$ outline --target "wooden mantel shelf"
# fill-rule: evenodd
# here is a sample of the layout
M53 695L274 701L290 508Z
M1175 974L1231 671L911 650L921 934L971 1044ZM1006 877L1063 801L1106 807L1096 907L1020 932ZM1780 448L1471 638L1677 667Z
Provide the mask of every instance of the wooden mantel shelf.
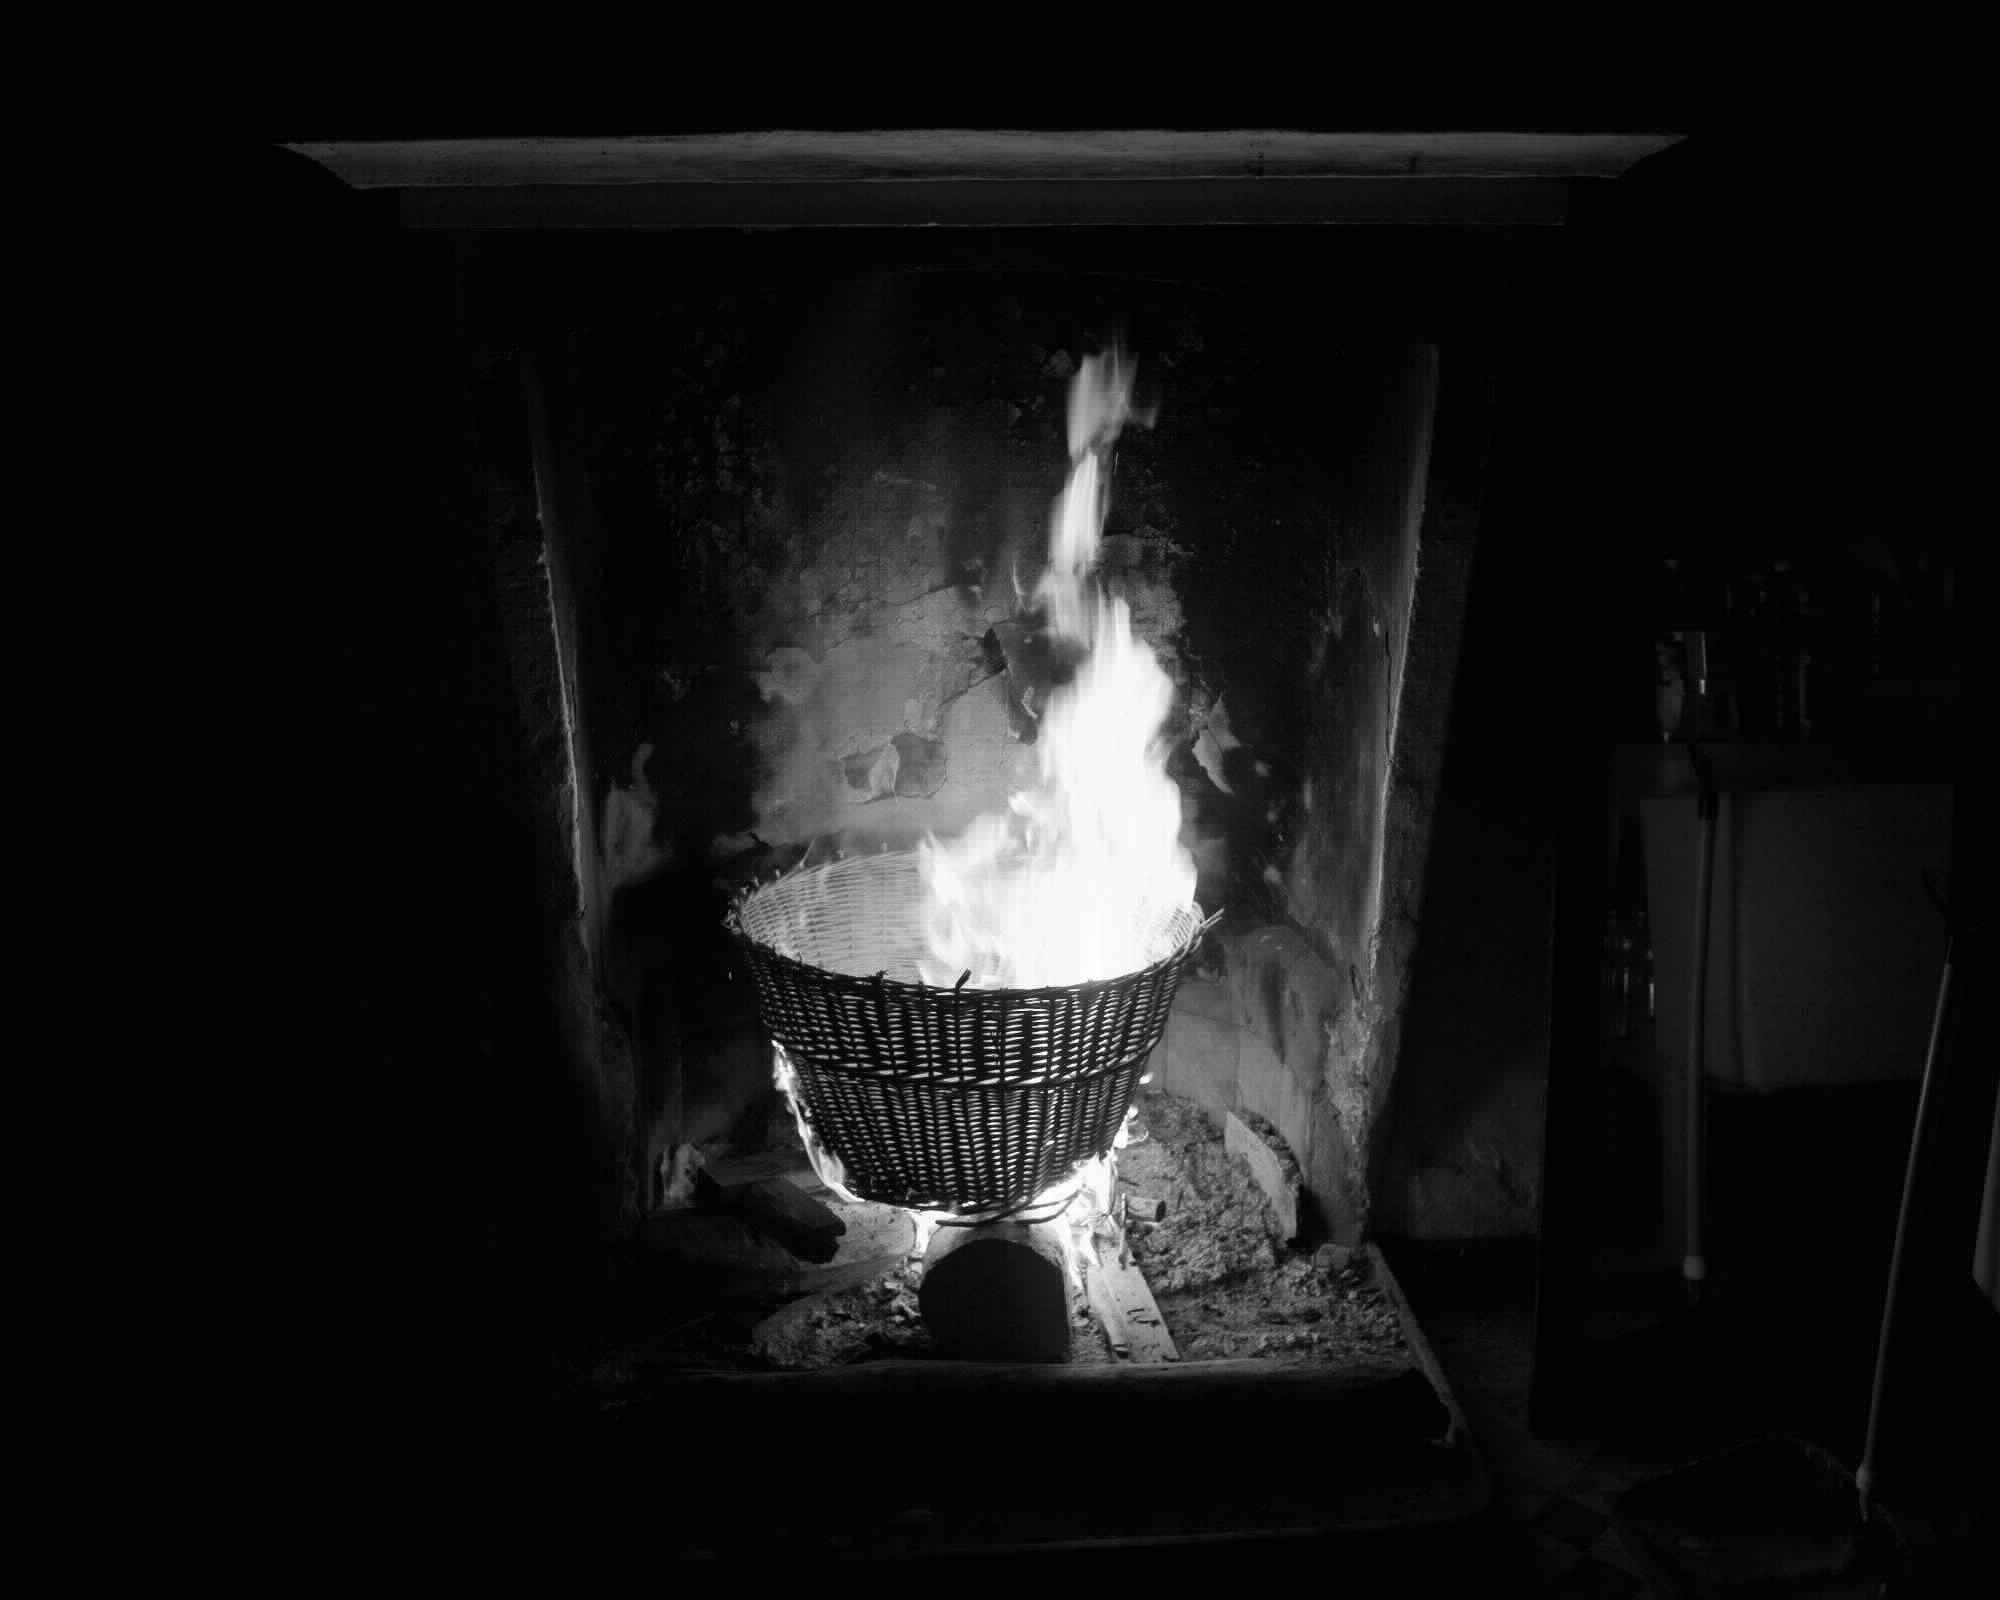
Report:
M1659 133L1180 131L1156 130L1054 132L930 129L863 132L781 131L614 138L502 138L323 142L292 145L358 187L430 188L476 186L646 184L669 182L884 182L961 179L978 181L1382 177L1615 177L1640 159L1678 142L1676 135Z
M1560 223L1572 182L1612 178L1680 139L1670 132L1322 132L1281 130L1051 132L947 129L856 132L793 130L612 138L512 138L315 141L288 145L357 188L396 191L409 226L590 227L1264 223Z

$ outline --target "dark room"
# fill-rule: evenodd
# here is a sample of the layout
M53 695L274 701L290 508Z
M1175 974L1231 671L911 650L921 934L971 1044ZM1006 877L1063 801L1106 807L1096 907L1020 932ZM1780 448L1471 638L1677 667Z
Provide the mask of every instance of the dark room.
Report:
M745 1595L779 1581L1273 1582L1294 1571L1353 1593L1950 1595L1994 1582L2000 1347L2000 1122L1991 1057L1960 1042L1986 943L1968 908L1971 743L1952 458L1971 447L1921 206L1830 158L1666 108L1659 115L1347 123L1336 114L1102 127L634 126L300 120L256 154L288 475L352 711L325 934L347 993L338 1114L369 1146L342 1198L340 1319L380 1377L394 1457L487 1562L572 1557L566 1588L607 1570Z

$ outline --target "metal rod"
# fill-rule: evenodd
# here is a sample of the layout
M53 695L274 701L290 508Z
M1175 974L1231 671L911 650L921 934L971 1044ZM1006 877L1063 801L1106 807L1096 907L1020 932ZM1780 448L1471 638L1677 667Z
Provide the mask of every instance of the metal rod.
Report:
M1939 1042L1946 1014L1953 969L1953 937L1948 935L1910 1146L1889 1269L1882 1322L1872 1382L1862 1458L1855 1475L1863 1524L1867 1522L1875 1476L1875 1457L1890 1342L1903 1269L1905 1245L1922 1144L1926 1130Z
M1718 800L1711 776L1694 745L1689 746L1699 777L1700 856L1697 875L1689 1047L1685 1091L1685 1246L1682 1270L1691 1297L1698 1296L1706 1274L1702 1227L1705 1058L1711 906Z

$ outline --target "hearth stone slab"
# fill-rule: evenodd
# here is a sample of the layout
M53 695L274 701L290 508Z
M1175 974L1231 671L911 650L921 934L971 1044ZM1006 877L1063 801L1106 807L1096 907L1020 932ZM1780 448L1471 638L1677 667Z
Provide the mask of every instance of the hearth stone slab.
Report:
M594 1516L643 1515L662 1559L801 1564L872 1558L922 1562L1037 1554L1064 1559L1116 1549L1184 1548L1193 1554L1223 1543L1331 1541L1340 1548L1410 1533L1419 1552L1481 1513L1491 1498L1491 1479L1399 1290L1394 1290L1419 1366L1385 1363L1330 1369L1262 1360L1114 1366L883 1362L804 1373L681 1374L636 1403L568 1421L555 1443L572 1491ZM1262 1458L1289 1463L1282 1473L1245 1470Z

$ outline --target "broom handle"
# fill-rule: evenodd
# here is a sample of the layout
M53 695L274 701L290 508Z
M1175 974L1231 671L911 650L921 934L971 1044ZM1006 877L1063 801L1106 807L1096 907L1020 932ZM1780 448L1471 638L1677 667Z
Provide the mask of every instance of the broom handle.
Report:
M1892 1329L1903 1264L1904 1250L1921 1148L1926 1128L1937 1054L1951 986L1955 938L1948 934L1913 1131L1891 1256L1882 1321L1871 1388L1863 1452L1855 1477L1863 1523L1867 1522L1874 1483L1879 1422Z
M1692 739L1688 749L1698 777L1699 855L1697 873L1690 1025L1685 1092L1685 1237L1682 1274L1690 1298L1698 1298L1706 1275L1702 1227L1704 1160L1703 1142L1706 1036L1712 892L1719 799L1712 772Z

